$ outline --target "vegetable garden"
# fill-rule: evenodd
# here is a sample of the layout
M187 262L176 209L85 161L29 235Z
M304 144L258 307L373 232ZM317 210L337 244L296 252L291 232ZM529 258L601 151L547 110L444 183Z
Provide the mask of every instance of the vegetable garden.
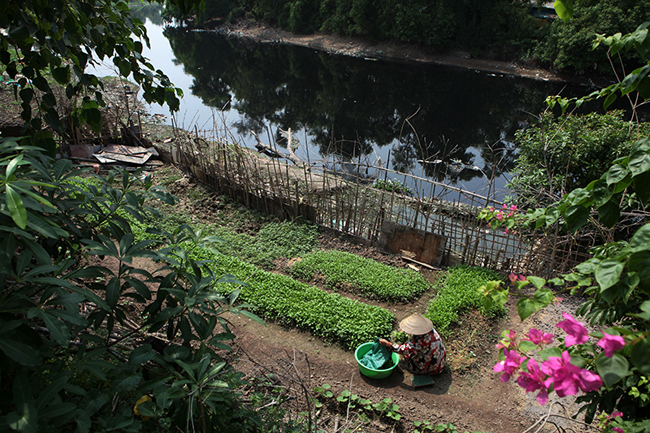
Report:
M368 258L337 250L316 250L315 245L316 227L307 223L297 223L266 221L254 236L246 233L238 233L230 228L201 225L201 231L185 226L193 235L182 240L189 254L195 261L208 263L215 275L228 275L232 280L244 282L236 288L228 282L215 285L215 290L226 297L236 289L240 299L254 307L254 311L262 317L287 327L294 327L308 332L329 342L334 342L349 350L381 336L389 336L395 324L395 315L385 308L365 303L363 299L402 303L416 300L427 291L440 294L428 306L429 316L444 331L458 318L459 312L481 308L479 287L500 276L493 272L466 266L457 267L437 283L436 288L419 273L411 269L400 269L380 263ZM178 233L149 228L147 223L131 220L137 240L142 240L153 234L171 243L178 240ZM271 263L280 257L295 259L284 275L262 269L265 263ZM310 284L316 275L320 276L321 288ZM266 261L251 260L259 250ZM358 300L347 297L350 293L361 295ZM167 206L164 213L174 213L173 208ZM497 309L485 313L495 316ZM226 255L221 252L229 252L234 255Z

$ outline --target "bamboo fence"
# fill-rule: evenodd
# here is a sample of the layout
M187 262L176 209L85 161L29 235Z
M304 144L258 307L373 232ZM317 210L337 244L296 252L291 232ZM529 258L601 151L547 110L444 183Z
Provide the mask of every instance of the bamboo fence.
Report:
M509 273L533 273L544 277L568 271L576 264L587 258L588 245L576 238L538 233L515 234L491 229L476 218L480 210L488 206L501 207L502 203L460 188L409 174L399 173L382 166L371 166L378 179L398 179L405 185L414 185L411 195L377 189L367 179L357 175L343 174L326 168L329 164L292 164L262 155L248 148L222 140L204 139L195 134L177 139L173 153L175 162L214 190L239 200L248 207L284 218L296 219L301 218L360 239L371 245L377 245L382 226L387 222L445 237L442 265L464 264L481 266ZM347 161L348 165L368 168L367 164Z

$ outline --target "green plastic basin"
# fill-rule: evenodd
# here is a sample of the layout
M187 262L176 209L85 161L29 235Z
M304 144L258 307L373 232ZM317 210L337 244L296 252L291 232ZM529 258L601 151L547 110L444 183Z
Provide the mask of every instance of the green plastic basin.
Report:
M355 357L360 371L364 376L375 379L382 379L388 377L397 366L399 361L399 355L396 353L392 353L392 360L393 364L390 368L377 370L369 368L360 363L360 359L372 348L373 342L369 342L361 345L355 350Z

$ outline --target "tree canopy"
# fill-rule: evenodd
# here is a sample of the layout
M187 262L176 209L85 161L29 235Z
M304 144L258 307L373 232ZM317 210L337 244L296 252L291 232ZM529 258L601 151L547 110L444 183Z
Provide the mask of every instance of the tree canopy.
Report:
M53 156L55 146L53 132L66 137L73 126L90 125L95 132L101 130L102 83L90 68L103 60L111 60L122 78L128 78L141 86L143 98L148 102L167 103L173 111L179 107L180 89L174 87L166 75L155 67L142 55L143 43L149 44L143 23L129 13L129 7L124 1L108 0L25 0L0 0L0 29L0 62L9 76L16 81L15 91L21 102L22 118L25 123L24 133L32 143L46 149ZM66 98L74 101L67 125L61 107L61 102L56 87L61 87ZM199 0L171 0L181 12L199 6Z

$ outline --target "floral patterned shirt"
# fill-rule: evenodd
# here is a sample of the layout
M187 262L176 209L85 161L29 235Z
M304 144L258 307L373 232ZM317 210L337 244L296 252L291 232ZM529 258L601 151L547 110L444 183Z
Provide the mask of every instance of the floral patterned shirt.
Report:
M403 357L407 367L413 374L436 374L441 373L444 368L446 359L446 351L439 335L434 329L428 333L423 335L415 335L406 343L401 345L393 344L391 349Z

